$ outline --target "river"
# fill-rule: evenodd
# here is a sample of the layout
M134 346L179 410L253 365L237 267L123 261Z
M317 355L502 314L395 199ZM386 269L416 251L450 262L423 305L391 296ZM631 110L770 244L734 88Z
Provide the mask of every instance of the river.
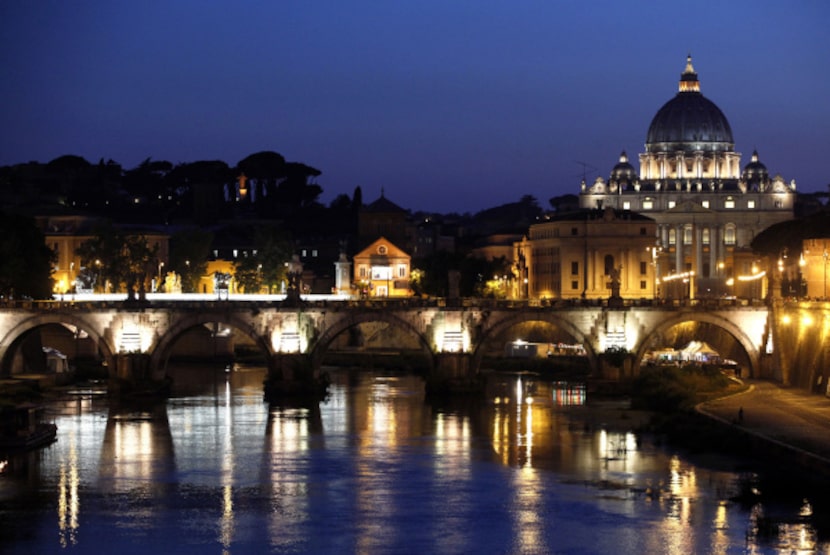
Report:
M39 451L8 457L0 479L0 553L136 553L568 553L572 554L731 553L830 553L830 546L807 519L813 500L799 496L796 504L740 503L732 500L746 480L746 462L720 457L696 460L633 431L623 406L589 399L582 385L520 375L492 375L485 402L431 403L424 400L423 383L418 376L379 371L333 371L329 398L313 407L272 407L262 401L263 368L241 366L227 374L201 368L180 369L172 399L152 407L114 407L98 391L81 389L48 405L59 430L58 441ZM781 517L775 534L767 534L770 513Z

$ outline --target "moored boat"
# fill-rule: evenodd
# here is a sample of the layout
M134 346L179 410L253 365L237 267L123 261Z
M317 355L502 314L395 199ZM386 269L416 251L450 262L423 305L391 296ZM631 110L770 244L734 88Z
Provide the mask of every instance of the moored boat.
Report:
M49 444L56 439L57 426L53 423L43 421L44 410L42 406L27 404L13 407L0 408L0 449L9 450L30 449Z

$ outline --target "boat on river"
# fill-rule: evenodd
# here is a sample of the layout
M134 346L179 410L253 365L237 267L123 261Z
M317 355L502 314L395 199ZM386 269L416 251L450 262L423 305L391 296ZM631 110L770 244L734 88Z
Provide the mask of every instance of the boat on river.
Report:
M0 450L23 450L37 448L51 443L56 439L57 427L54 423L44 421L44 415L45 409L38 405L27 404L11 407L0 408Z

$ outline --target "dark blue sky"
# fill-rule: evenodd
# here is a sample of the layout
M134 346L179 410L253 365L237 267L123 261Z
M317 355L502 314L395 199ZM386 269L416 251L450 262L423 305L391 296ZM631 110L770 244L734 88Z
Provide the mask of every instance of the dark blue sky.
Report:
M384 186L387 198L410 210L473 212L533 194L547 208L550 196L578 192L583 163L589 164L588 177L607 176L623 148L636 164L652 116L675 94L687 53L691 53L704 95L717 104L729 119L744 165L755 148L770 171L795 180L802 191L825 190L830 180L830 2L744 0L683 2L619 1L323 1L52 1L3 2L0 8L0 165L31 161L45 162L64 154L76 154L95 162L104 156L132 168L148 157L177 163L219 158L233 165L248 154L269 149L322 170L323 202L361 185L365 201L375 200Z

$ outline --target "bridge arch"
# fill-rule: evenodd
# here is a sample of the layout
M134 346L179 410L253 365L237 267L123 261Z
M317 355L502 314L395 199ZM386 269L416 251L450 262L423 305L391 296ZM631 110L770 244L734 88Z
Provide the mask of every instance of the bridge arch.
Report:
M116 349L107 339L104 334L99 332L99 326L92 322L73 314L58 312L49 312L30 317L20 322L9 330L0 340L0 375L9 375L11 367L11 358L15 353L15 349L19 341L29 332L40 327L51 325L71 326L83 331L93 340L97 351L101 353L110 371L115 368L115 357Z
M364 311L351 313L340 318L317 337L310 346L308 352L314 372L318 371L322 363L323 358L332 342L340 335L350 329L363 323L380 322L389 324L414 335L422 349L427 354L430 371L435 367L435 352L432 344L417 326L391 312L381 310L379 311Z
M760 350L748 335L744 332L742 328L728 319L716 314L701 312L693 313L679 313L666 319L651 329L646 335L642 337L636 350L635 368L639 368L642 360L646 353L651 347L651 340L662 335L673 327L688 322L707 323L722 329L734 338L747 355L749 366L749 376L756 376L760 370Z
M150 350L150 366L152 370L154 379L163 379L166 371L165 364L170 355L174 345L188 330L207 324L216 323L231 327L241 332L254 342L263 351L270 366L275 354L269 337L262 336L251 322L234 313L199 312L195 313L182 315L173 322L157 340Z
M475 347L472 357L472 368L474 372L478 372L484 355L484 346L490 338L496 337L501 333L514 326L524 323L536 321L544 322L558 327L575 339L583 344L588 358L589 367L592 373L596 373L598 369L598 358L593 345L587 336L580 331L573 323L554 312L521 312L513 313L483 327L479 337L476 338Z

